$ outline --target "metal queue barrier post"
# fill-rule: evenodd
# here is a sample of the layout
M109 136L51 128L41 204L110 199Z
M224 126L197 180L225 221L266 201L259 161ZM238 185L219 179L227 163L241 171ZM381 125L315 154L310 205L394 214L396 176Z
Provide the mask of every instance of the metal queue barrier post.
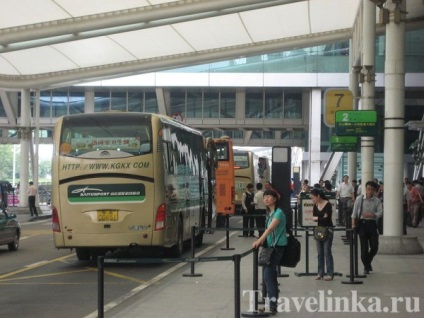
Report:
M340 283L345 284L361 284L364 282L360 281L355 281L354 278L354 241L353 236L354 234L353 229L349 229L348 232L348 233L351 237L350 242L350 273L349 277L350 277L349 281L343 281Z
M253 311L245 312L241 314L241 317L269 317L271 313L265 312L259 312L258 307L259 302L258 301L258 291L259 293L258 286L258 257L259 249L253 249L253 285L252 289L254 292L254 309Z
M315 272L313 273L309 272L309 234L310 228L304 228L305 234L305 272L301 273L299 273L295 272L295 276L301 277L302 276L314 276L318 274Z
M98 256L97 260L98 268L98 318L103 318L104 316L104 256Z
M294 208L294 237L300 237L302 236L297 234L298 226L298 204L296 200Z
M229 214L226 214L226 242L226 246L225 248L221 248L221 250L233 250L236 248L230 248L229 245L229 227L230 229L229 224Z
M365 278L368 276L366 275L360 275L358 272L359 265L358 264L359 255L358 252L358 233L352 229L353 237L353 246L354 250L353 253L354 271L354 278ZM346 275L346 277L350 277L350 273L349 275Z
M277 266L277 277L281 277L286 278L284 277L289 277L289 274L285 274L281 272L281 266Z
M241 312L240 297L241 290L240 288L240 284L241 270L240 272L241 254L237 254L233 256L234 266L234 278L235 276L234 283L234 296L235 304L234 308L235 312L234 313L234 317L240 317Z
M192 226L191 231L191 256L194 260L195 256L195 233L196 227L194 226ZM199 273L195 273L195 262L191 262L191 269L190 273L184 273L183 276L186 277L200 277L203 275Z
M178 259L174 258L170 259L166 258L160 258L124 259L106 258L103 256L98 256L98 318L104 318L104 264L147 264L175 263L188 262L205 262L228 261L234 261L234 311L235 317L240 317L241 311L240 309L241 305L241 290L240 286L241 266L241 259L246 256L255 251L252 249L241 254L237 254L230 256L209 257L189 258L182 258ZM256 258L256 265L258 256L256 249L256 255L254 259Z

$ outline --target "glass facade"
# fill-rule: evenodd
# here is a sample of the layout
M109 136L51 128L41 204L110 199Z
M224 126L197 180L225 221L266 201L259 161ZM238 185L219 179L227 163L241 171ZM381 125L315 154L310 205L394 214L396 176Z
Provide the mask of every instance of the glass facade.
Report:
M164 72L185 73L201 73L205 72L218 73L348 73L350 68L349 63L349 41L342 41L333 43L305 48L300 48L289 51L278 52L243 58L193 66L166 71ZM424 72L424 29L419 30L407 31L405 41L405 69L407 73L419 73ZM385 35L376 37L376 71L380 73L384 72L385 50Z

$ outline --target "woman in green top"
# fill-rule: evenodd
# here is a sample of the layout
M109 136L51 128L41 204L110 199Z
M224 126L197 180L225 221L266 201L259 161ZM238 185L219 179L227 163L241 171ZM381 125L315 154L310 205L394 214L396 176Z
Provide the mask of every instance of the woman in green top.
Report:
M258 248L262 245L269 247L274 246L271 262L269 266L264 266L263 277L267 292L271 314L275 315L277 312L278 290L277 273L277 267L279 264L284 252L284 248L287 244L286 223L286 217L282 210L278 206L278 194L273 190L265 190L263 197L263 201L267 208L268 216L266 224L266 230L252 245L253 248Z

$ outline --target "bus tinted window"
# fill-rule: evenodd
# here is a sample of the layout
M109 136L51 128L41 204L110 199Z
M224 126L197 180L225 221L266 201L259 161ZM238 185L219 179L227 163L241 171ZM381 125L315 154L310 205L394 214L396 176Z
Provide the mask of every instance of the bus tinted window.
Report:
M95 119L90 116L79 117L79 116L65 118L61 134L60 149L60 154L64 156L78 156L95 151L116 151L131 155L138 155L152 152L151 128L150 117L146 118L139 116L127 116L124 114L116 114L113 116L110 115Z

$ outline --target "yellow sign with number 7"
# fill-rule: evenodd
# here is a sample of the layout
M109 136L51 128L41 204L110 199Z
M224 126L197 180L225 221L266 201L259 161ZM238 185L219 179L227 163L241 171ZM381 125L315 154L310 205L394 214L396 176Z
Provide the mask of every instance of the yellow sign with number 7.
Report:
M343 110L353 110L354 104L354 100L353 93L348 89L343 89L329 89L325 91L324 96L324 123L329 127L335 127L335 112Z

